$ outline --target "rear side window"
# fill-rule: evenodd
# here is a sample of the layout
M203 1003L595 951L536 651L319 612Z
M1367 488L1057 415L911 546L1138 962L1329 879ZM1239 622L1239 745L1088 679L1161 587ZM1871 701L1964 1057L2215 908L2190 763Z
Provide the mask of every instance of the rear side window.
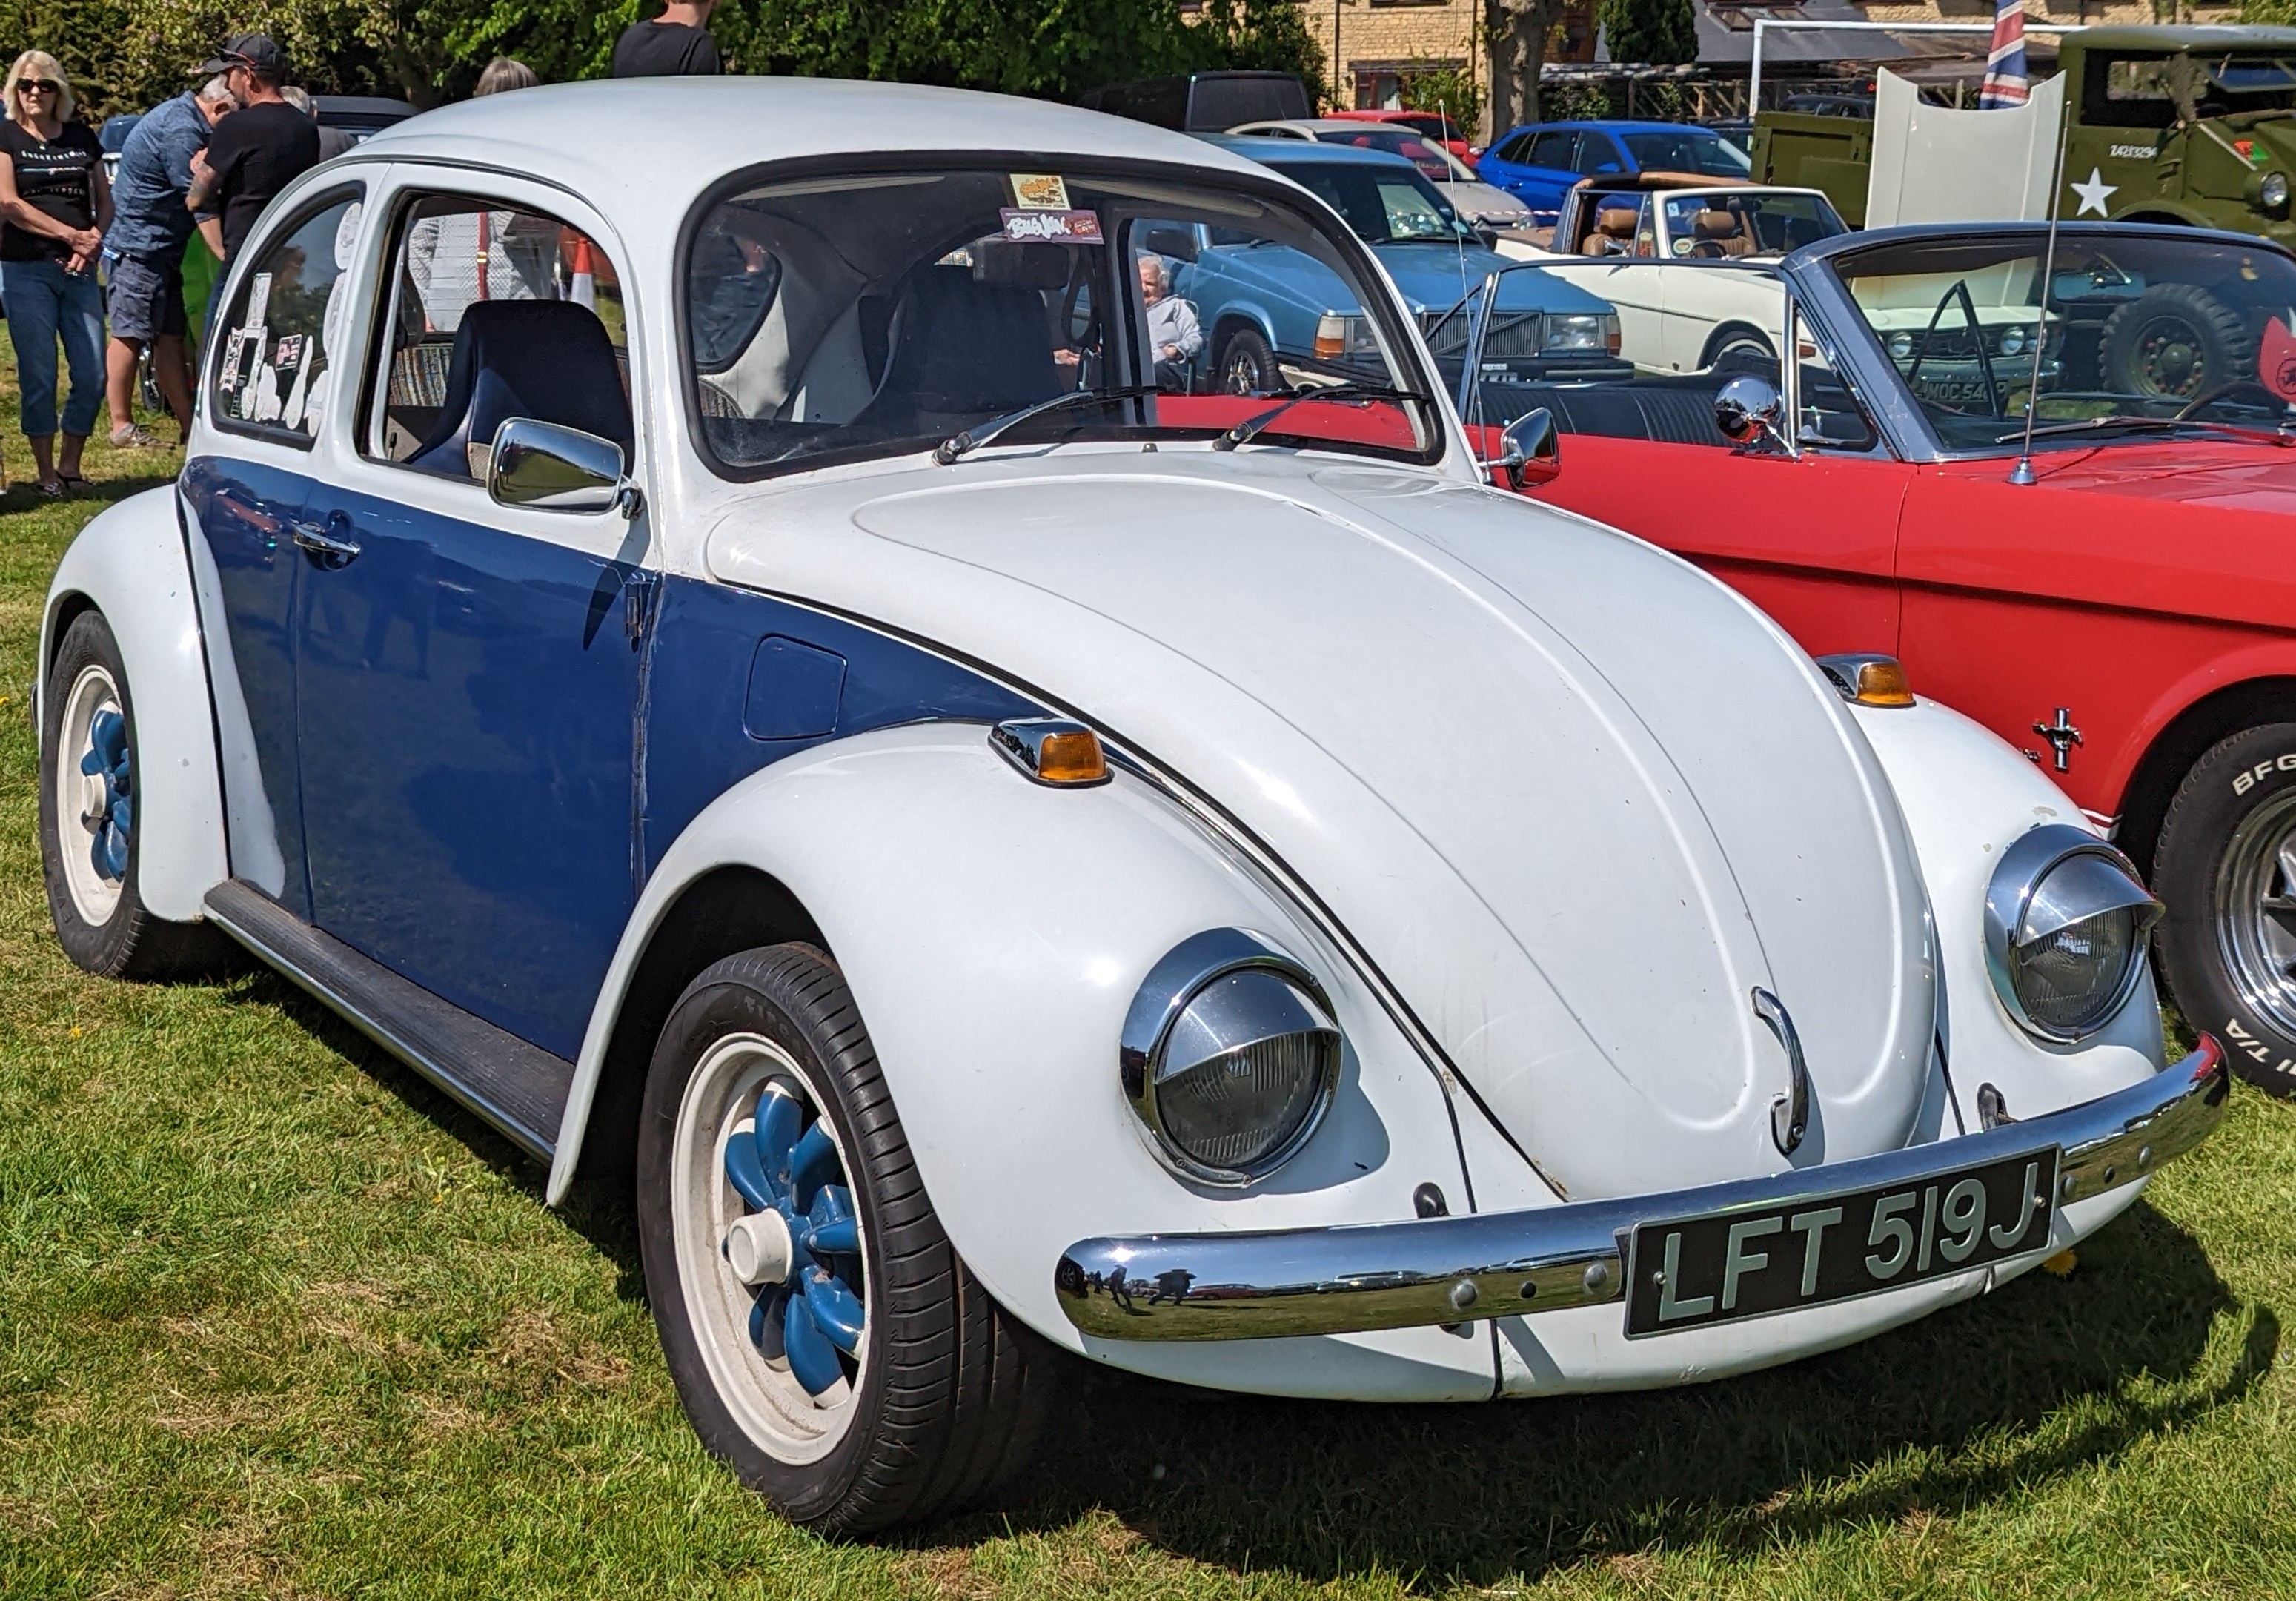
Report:
M483 482L496 429L510 415L555 423L612 439L628 451L632 442L624 311L619 277L602 245L559 218L498 200L433 193L402 210L391 246L388 334L370 383L361 451L373 459Z
M349 301L347 285L361 232L363 189L338 190L305 210L285 228L266 234L247 273L241 276L215 341L220 349L209 370L209 415L219 427L308 448L328 411Z
M1544 132L1535 137L1528 156L1522 158L1526 164L1553 170L1568 170L1572 168L1579 140L1578 132L1570 130Z

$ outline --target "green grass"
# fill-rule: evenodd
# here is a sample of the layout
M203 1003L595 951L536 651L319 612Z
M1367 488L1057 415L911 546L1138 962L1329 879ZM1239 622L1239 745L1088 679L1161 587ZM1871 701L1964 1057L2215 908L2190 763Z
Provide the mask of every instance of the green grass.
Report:
M1432 1409L1226 1400L1079 1370L1035 1468L995 1507L894 1541L837 1547L783 1525L694 1445L656 1351L626 1211L605 1194L554 1214L540 1205L537 1169L274 978L163 989L91 981L67 965L48 931L34 835L34 744L22 716L45 581L90 504L38 502L20 487L0 506L0 1597L871 1597L1911 1596L2087 1597L2296 1594L2296 1447L2279 1310L2296 1294L2296 1111L2243 1094L2218 1139L2088 1247L2070 1278L2039 1276L1855 1350L1744 1380L1663 1394ZM89 464L111 497L171 459L97 451ZM11 472L29 472L11 415L0 415Z

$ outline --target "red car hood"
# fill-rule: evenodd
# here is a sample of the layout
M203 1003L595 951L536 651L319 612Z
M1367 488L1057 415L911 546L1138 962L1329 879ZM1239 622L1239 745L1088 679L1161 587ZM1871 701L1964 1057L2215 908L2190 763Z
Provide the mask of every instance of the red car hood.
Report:
M2035 455L2034 468L2038 484L2051 489L2120 496L2155 501L2187 502L2218 511L2245 511L2285 515L2296 514L2296 446L2188 439L2174 440L2112 443L2075 451L2056 450ZM1945 475L1978 480L2005 479L2011 464L2005 459L1953 463L1939 470Z

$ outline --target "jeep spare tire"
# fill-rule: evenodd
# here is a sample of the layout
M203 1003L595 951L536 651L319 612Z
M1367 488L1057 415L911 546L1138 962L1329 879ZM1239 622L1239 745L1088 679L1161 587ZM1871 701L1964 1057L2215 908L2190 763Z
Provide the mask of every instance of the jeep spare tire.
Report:
M2157 400L2186 402L2253 374L2255 343L2242 315L2198 285L2176 283L2152 286L2106 319L2101 336L2101 365L2105 384L2122 392Z
M2296 723L2276 723L2243 730L2211 747L2188 772L2169 805L2154 857L2153 889L2168 907L2159 946L2169 989L2190 1026L2218 1035L2241 1076L2277 1096L2296 1097Z

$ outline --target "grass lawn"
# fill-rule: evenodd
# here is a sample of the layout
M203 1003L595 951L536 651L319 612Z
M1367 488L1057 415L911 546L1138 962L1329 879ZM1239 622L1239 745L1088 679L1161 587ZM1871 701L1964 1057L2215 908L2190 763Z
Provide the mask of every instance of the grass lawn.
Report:
M2062 1279L2041 1275L1855 1350L1751 1378L1658 1395L1423 1410L1220 1400L1080 1369L1034 1469L996 1507L894 1541L836 1547L783 1525L701 1451L687 1432L655 1345L627 1212L604 1193L545 1211L537 1168L276 979L161 989L90 981L63 959L47 926L35 837L34 743L23 713L45 581L91 502L44 503L20 486L0 502L0 1596L713 1597L1890 1596L2076 1597L2296 1595L2296 1391L2277 1310L2296 1296L2296 1111L2242 1094L2216 1142L2172 1170ZM173 457L90 454L102 499L148 485ZM20 485L29 475L11 401L0 401L0 443Z

